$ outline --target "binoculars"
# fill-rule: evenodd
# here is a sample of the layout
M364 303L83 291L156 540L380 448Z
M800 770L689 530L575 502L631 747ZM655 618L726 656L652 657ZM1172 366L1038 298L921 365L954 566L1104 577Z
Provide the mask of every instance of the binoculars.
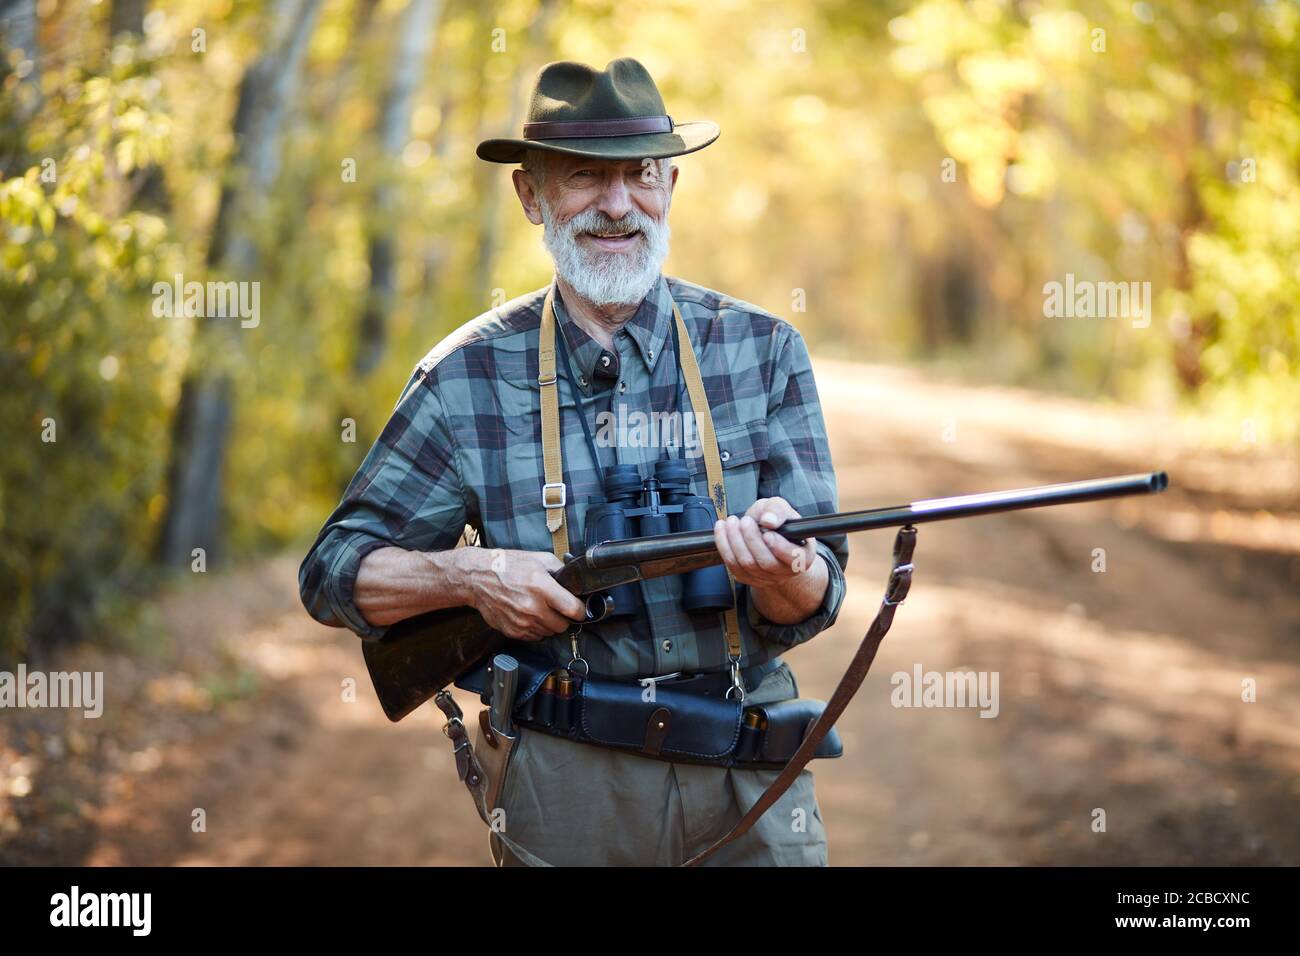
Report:
M603 471L604 499L592 499L586 512L585 543L587 548L604 541L613 541L692 531L711 531L718 517L711 498L690 494L690 475L686 460L667 459L656 462L654 476L642 479L635 465L625 464L606 467ZM734 607L734 599L727 570L719 565L682 573L682 606L689 613L720 612ZM608 593L613 600L613 608L604 618L610 620L631 618L641 611L642 604L639 587L633 583L612 588Z

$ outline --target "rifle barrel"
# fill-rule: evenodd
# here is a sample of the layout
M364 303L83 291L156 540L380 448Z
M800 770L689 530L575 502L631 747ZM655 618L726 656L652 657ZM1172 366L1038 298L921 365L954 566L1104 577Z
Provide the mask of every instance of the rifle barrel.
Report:
M906 505L791 519L775 531L792 542L800 542L809 537L819 537L1049 506L1160 492L1168 486L1167 474L1161 471L995 492L916 501ZM649 538L602 542L588 550L585 559L593 569L605 569L657 560L688 557L715 550L712 531L670 534Z

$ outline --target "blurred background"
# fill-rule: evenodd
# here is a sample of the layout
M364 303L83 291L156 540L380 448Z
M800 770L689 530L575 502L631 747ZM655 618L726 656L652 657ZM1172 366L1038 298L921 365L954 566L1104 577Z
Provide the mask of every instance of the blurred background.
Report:
M386 419L416 360L455 326L551 279L539 232L520 216L506 169L474 158L477 141L518 131L535 71L548 60L637 57L651 70L675 119L714 119L723 135L710 149L680 159L668 272L756 303L795 323L811 346L845 508L1164 467L1175 484L1166 496L926 528L920 536L917 586L842 728L850 755L817 771L834 863L1299 863L1300 745L1300 9L1294 2L956 2L626 3L545 0L0 0L0 666L105 672L105 716L32 709L0 713L0 861L24 863L486 863L485 840L430 712L390 727L371 698L354 636L317 627L296 604L296 564ZM854 540L849 600L836 628L791 655L805 696L826 696L871 616L886 567L887 535ZM1000 716L890 707L888 675L914 667L1000 671ZM155 283L258 282L259 321L158 314ZM1053 314L1048 289L1080 282L1150 289L1150 311L1136 317Z

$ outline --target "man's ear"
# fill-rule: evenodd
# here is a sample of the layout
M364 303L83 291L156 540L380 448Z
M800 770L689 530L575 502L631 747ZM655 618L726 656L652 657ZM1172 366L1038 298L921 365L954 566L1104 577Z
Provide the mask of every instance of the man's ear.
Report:
M679 172L679 167L674 164L670 164L670 171L668 193L668 198L666 206L666 212L671 209L672 199Z
M512 181L524 212L528 220L535 225L541 225L543 220L535 186L531 175L520 167L512 172Z

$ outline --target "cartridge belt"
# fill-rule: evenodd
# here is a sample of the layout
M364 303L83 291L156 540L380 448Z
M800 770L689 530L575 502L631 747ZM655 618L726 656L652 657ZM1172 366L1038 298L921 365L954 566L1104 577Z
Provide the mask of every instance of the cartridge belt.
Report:
M796 699L767 704L748 704L727 696L732 684L730 672L708 673L679 678L647 678L628 680L578 674L548 661L519 657L519 676L512 715L516 723L525 728L587 744L625 751L661 760L758 769L780 769L801 745L806 732L825 707L821 701ZM490 664L465 675L456 685L479 693L484 704L490 704L491 687ZM741 671L746 686L752 688L781 663L777 659ZM820 758L839 757L843 747L833 727L813 755Z

